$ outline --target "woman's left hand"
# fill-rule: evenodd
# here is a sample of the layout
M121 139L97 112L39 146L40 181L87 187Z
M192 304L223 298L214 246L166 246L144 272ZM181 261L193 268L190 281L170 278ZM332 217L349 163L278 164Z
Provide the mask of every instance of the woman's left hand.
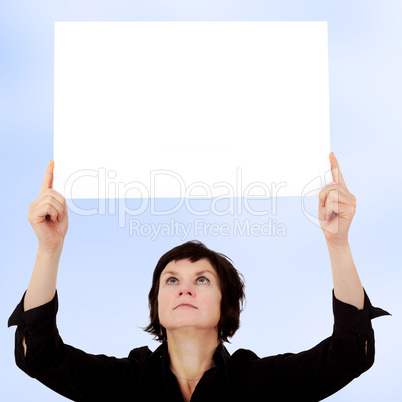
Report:
M340 245L348 243L348 232L356 210L356 198L347 188L341 172L339 166L338 162L333 153L331 152L329 157L330 159L332 175L334 182L327 185L321 190L318 196L319 198L318 217L327 242L336 245Z

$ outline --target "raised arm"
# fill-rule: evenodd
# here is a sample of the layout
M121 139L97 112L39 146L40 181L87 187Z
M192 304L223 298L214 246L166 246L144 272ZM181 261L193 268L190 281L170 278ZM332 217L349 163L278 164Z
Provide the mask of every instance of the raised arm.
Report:
M53 179L54 161L50 159L42 184L38 198L31 203L28 213L28 219L38 239L38 249L36 261L29 285L24 300L24 311L43 305L52 300L55 295L58 269L60 259L66 234L68 229L68 215L66 202L64 197L59 193L52 189ZM26 356L26 345L24 336L22 341L24 348L24 356Z
M326 186L320 191L318 212L321 226L326 240L331 263L334 288L334 292L337 299L343 302L354 306L360 310L364 308L364 291L356 268L352 256L350 246L348 240L348 232L356 210L356 197L352 194L348 190L337 160L333 153L330 153L330 159L333 182ZM365 351L367 355L367 340L365 343Z
M347 188L337 160L332 152L330 157L332 176L334 181L322 189L319 194L318 216L328 247L331 262L334 287L334 292L337 299L345 303L351 304L359 309L363 309L364 301L364 293L362 285L352 258L350 247L348 241L348 234L350 226L356 210L356 198Z
M39 245L36 261L29 286L8 321L8 326L17 325L15 336L15 358L17 366L23 371L56 392L70 399L77 401L108 400L124 400L129 394L130 400L135 400L136 387L142 368L141 362L134 358L118 358L101 354L94 355L64 343L59 334L56 322L56 316L58 308L58 297L56 288L57 272L65 236L68 228L68 218L65 198L52 189L54 163L50 160L39 196L29 207L28 219L38 237Z
M316 401L321 400L335 393L371 367L374 362L375 347L374 332L370 320L383 315L391 315L386 311L372 305L361 283L353 261L348 241L348 231L356 209L356 197L348 191L335 156L331 152L330 157L332 174L334 182L326 186L320 191L318 215L326 240L331 261L334 289L332 294L334 319L333 334L309 350L298 353L288 353L260 358L250 351L243 351L238 356L247 362L241 365L244 371L241 377L245 379L250 395L266 395L276 400L291 401L295 400L306 401Z

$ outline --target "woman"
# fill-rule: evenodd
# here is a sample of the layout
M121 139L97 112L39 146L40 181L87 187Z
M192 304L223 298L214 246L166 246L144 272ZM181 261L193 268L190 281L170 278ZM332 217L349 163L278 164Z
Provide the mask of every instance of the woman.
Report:
M9 319L8 326L17 325L15 341L15 356L18 367L50 388L70 399L80 401L121 401L125 400L152 401L258 401L262 400L285 401L318 401L336 392L371 367L374 361L374 335L370 319L389 313L372 305L359 280L348 243L348 231L355 212L356 199L347 189L336 159L331 152L330 159L334 182L324 187L319 194L319 217L330 255L334 283L333 296L334 327L333 334L311 349L296 354L288 353L261 358L250 350L240 349L230 355L223 344L239 329L239 318L244 299L244 284L239 274L227 257L213 251L196 241L188 242L174 248L161 257L154 271L152 286L149 293L150 323L145 329L163 343L152 353L147 346L133 349L127 358L90 354L63 343L56 326L58 303L56 284L58 264L68 227L67 205L63 196L52 189L54 161L49 163L39 196L30 206L28 218L39 240L39 247L35 267L27 290Z

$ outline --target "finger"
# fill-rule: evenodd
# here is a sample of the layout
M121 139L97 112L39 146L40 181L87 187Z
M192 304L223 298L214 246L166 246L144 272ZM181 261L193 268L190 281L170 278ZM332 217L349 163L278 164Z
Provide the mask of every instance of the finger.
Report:
M59 214L58 210L52 205L48 203L45 204L42 204L39 206L37 211L32 211L31 214L36 217L34 219L35 223L39 223L44 221L49 214L51 220L56 223L57 222L57 218Z
M66 210L62 204L51 195L47 195L43 198L41 198L39 203L38 204L39 211L38 216L42 218L42 219L46 217L47 214L51 216L52 220L56 222L58 220L62 219L64 215L64 211ZM47 210L51 211L47 213L46 212Z
M318 196L320 203L320 207L324 207L329 193L332 189L330 186L326 186L319 192Z
M326 221L330 220L331 216L333 216L333 214L337 214L338 216L341 206L341 204L340 203L335 201L335 200L330 201L332 202L327 203L326 209L325 218Z
M325 215L323 212L322 215L325 216L325 220L328 220L328 216L329 217L335 213L340 216L343 217L352 216L354 215L356 210L354 206L348 203L345 203L339 202L335 200L330 200L326 205L326 207L322 210L324 211L325 209Z
M62 218L64 214L64 210L65 212L67 210L66 205L62 204L57 198L55 198L53 194L51 194L49 199L48 202L57 210L58 214L57 218Z
M336 183L338 183L339 178L338 171L339 173L339 169L337 161L332 151L329 156L331 166L331 170L333 181Z
M41 192L47 189L51 189L52 187L53 179L53 175L54 161L52 160L50 160L49 164L48 164L42 184L41 188Z
M329 157L330 159L331 167L331 171L333 179L333 181L342 185L345 187L346 187L345 180L344 182L343 176L341 170L340 172L339 164L333 152L331 152Z
M58 192L52 189L48 189L44 194L44 196L51 196L56 200L57 200L63 210L67 210L67 204L65 198Z
M331 191L327 199L324 207L319 208L319 219L324 220L328 220L328 218L333 212L342 216L345 214L350 214L354 215L356 208L356 203L352 200L347 197L341 192Z
M350 203L355 201L355 197L351 194L349 193L337 183L333 183L335 184L330 184L326 186L319 192L318 196L320 201L320 205L323 207L326 203L326 200L330 193L335 193L333 192L341 193L343 197L343 199L348 199Z
M328 194L324 201L320 198L319 201L318 216L320 220L332 221L331 214L333 217L333 213L339 214L349 209L351 210L356 209L356 205L355 200L351 198L338 187L337 189L328 190L327 194Z
M333 191L331 191L328 196L328 197L325 202L325 208L324 206L326 220L328 220L328 216L334 211L335 205L337 209L341 203L339 199L338 194L333 194L337 192Z

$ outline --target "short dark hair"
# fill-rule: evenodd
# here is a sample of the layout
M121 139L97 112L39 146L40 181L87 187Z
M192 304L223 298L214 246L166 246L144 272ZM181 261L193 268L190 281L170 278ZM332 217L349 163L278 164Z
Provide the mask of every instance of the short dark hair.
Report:
M220 290L222 295L220 320L218 326L218 338L220 342L229 342L228 338L233 336L240 326L240 313L244 309L243 305L245 300L245 283L243 275L233 266L232 261L225 255L214 251L207 248L204 244L197 240L193 240L175 247L163 255L159 260L154 270L151 289L148 296L150 313L150 324L143 329L153 335L155 340L162 342L167 340L166 329L160 325L158 314L158 299L160 276L167 264L172 261L176 261L189 259L192 263L204 258L208 260L218 274L220 285Z

